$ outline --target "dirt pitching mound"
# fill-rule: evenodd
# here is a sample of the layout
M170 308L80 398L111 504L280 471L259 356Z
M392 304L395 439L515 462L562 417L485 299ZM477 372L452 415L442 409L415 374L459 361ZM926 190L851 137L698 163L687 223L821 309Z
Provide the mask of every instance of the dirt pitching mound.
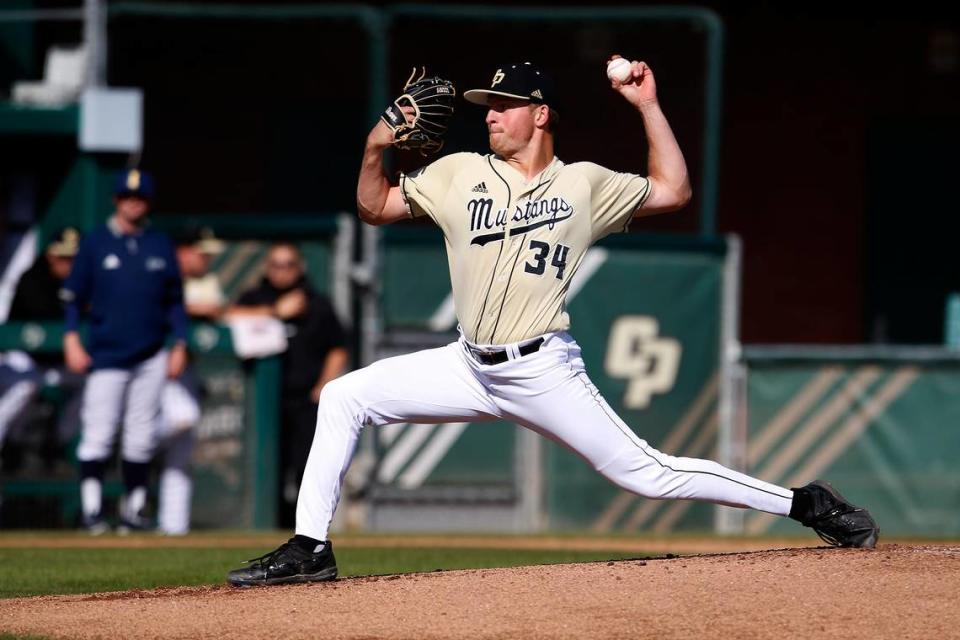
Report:
M240 589L223 586L0 600L0 631L60 638L412 638L696 638L700 637L781 638L841 637L851 639L954 637L960 627L960 609L955 605L960 588L960 545L886 545L872 551L817 548L486 570L455 571L344 579L328 584Z

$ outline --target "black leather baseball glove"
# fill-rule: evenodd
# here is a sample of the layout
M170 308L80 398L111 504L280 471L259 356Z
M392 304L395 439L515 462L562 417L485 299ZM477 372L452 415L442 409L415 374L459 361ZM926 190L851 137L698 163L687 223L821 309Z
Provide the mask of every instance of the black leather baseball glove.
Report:
M394 145L403 150L417 150L424 156L432 155L440 151L453 114L456 89L450 81L437 77L425 78L426 70L422 69L419 77L414 79L417 73L416 67L404 87L404 93L388 106L381 118L394 132L395 138ZM402 110L403 106L413 108L412 122L408 122Z

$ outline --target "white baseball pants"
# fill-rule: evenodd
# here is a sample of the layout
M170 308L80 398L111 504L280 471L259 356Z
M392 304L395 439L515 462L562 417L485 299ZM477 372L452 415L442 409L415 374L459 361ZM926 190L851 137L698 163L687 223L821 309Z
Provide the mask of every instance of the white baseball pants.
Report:
M467 352L462 339L444 347L386 359L332 381L324 387L319 406L317 425L298 500L296 533L324 541L339 498L340 487L363 426L404 422L435 423L505 419L525 426L575 452L611 482L638 495L654 499L691 499L788 515L793 492L734 471L712 461L669 456L654 449L638 436L616 415L587 376L577 343L566 332L547 334L539 351L495 365L480 364ZM519 356L516 345L505 345L512 356Z
M189 532L193 483L192 478L191 461L194 444L194 430L182 430L163 439L160 446L164 453L164 463L160 476L157 514L159 530L169 535L184 535Z
M161 393L166 379L168 352L161 349L157 354L129 369L105 369L93 371L88 377L85 385L81 412L82 432L77 451L77 459L83 461L105 460L110 456L122 416L123 423L122 444L122 459L137 463L148 463L155 453Z
M160 427L158 447L163 456L163 466L160 475L157 513L159 531L169 535L184 535L189 532L192 491L193 484L192 479L191 463L194 446L194 429L201 419L201 409L198 398L179 380L166 380L162 394Z
M27 379L15 382L8 388L0 390L0 449L2 449L6 435L15 421L22 413L37 393L39 386L34 380Z

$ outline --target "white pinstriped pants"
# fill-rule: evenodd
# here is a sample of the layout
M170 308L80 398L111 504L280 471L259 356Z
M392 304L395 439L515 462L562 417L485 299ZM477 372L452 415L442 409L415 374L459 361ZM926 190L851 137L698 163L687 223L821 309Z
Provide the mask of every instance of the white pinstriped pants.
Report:
M161 398L161 412L158 447L163 456L163 466L160 474L157 511L159 531L169 535L185 535L190 529L191 502L193 489L191 462L194 446L194 430L201 418L201 408L198 400L179 379L166 381Z
M465 349L462 342L383 360L328 383L322 392L315 435L298 498L296 533L324 541L340 495L340 487L362 428L403 422L418 423L474 422L498 419L514 421L572 450L613 483L638 495L655 499L691 499L788 515L793 492L731 470L711 461L669 456L654 449L638 436L616 415L587 376L578 345L568 333L548 333L538 352L495 365L480 365Z
M122 449L122 459L139 464L151 461L156 448L161 393L166 379L168 351L162 350L130 369L104 369L93 371L88 377L85 385L81 412L82 432L77 451L77 458L82 461L104 460L110 456L121 419L123 420Z

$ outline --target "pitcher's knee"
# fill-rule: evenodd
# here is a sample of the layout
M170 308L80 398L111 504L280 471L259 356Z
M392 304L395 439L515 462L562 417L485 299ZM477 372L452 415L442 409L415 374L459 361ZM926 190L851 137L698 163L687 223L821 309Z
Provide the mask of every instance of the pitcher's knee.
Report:
M363 412L362 393L363 384L353 372L328 382L323 388L319 399L318 420L333 425L341 425L346 427L358 421L362 422Z
M325 416L338 420L355 412L356 404L352 387L350 383L342 378L338 378L329 382L322 388L318 403L318 419Z
M358 370L334 379L326 383L322 389L319 400L321 407L325 404L336 403L349 403L357 398L359 391L362 387L362 383L357 375L362 370Z

